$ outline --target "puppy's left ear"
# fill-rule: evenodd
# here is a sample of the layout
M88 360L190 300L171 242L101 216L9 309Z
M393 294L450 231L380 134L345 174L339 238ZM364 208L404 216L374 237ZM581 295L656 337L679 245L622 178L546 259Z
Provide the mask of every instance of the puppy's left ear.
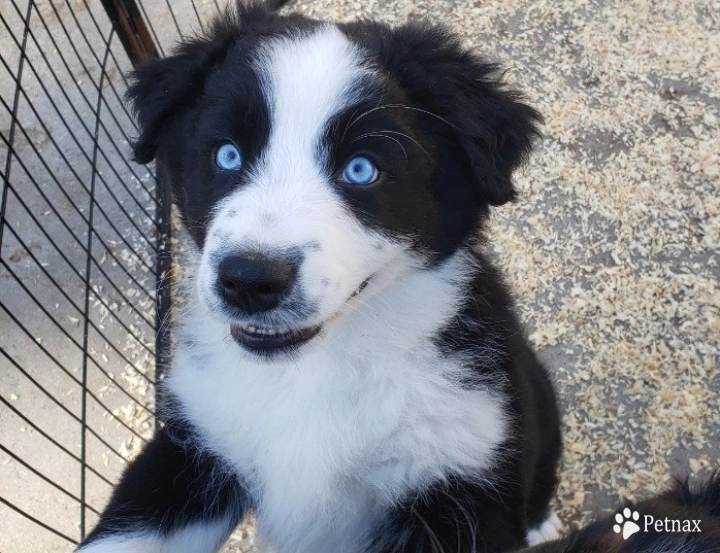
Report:
M213 36L190 39L183 42L174 54L165 58L146 61L130 74L131 85L125 95L136 116L140 132L139 136L133 145L133 149L135 161L145 164L153 160L162 143L167 141L172 122L184 113L202 91L205 76L221 56L226 46L233 38L233 29L230 27L232 20L215 22Z
M534 140L539 136L538 124L542 122L542 117L537 111L523 102L520 94L506 88L497 65L486 62L462 47L458 38L441 27L410 24L394 30L386 43L382 56L394 75L415 104L429 113L428 117L435 119L436 132L447 137L453 145L461 150L484 200L493 205L500 205L514 199L516 195L512 182L512 173L524 160L530 151Z

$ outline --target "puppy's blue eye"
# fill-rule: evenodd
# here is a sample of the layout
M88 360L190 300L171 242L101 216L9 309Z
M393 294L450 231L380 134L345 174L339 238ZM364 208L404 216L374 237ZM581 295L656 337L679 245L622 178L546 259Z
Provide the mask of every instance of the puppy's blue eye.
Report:
M238 170L242 165L242 158L239 150L233 143L225 143L217 148L215 155L215 162L218 167L223 170L230 171Z
M350 184L359 185L367 185L376 181L379 175L378 169L370 159L364 156L358 156L351 159L344 168L342 175L343 181Z

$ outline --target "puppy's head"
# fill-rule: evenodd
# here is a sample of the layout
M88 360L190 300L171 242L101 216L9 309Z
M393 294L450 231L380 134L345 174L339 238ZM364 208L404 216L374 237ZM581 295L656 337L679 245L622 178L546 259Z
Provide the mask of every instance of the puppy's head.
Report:
M279 16L255 5L221 17L206 36L185 42L172 57L149 62L137 71L129 93L142 131L135 145L136 160L145 163L157 157L186 225L203 256L197 281L200 299L210 312L226 321L234 340L253 353L270 354L294 348L314 337L360 295L377 292L408 271L438 264L471 240L489 206L505 203L515 196L510 176L530 149L539 115L499 82L496 68L463 49L456 38L436 26L406 26L396 29L368 22L337 26L296 16Z

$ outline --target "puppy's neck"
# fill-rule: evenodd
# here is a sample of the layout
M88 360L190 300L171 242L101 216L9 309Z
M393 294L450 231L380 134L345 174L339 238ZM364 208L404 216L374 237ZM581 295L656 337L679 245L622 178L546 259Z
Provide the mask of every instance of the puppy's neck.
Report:
M328 329L328 337L341 343L355 344L360 341L373 348L381 347L386 351L413 348L428 341L458 313L467 295L468 284L479 268L476 258L469 251L460 250L441 264L433 268L408 268L383 281L368 284L367 288Z

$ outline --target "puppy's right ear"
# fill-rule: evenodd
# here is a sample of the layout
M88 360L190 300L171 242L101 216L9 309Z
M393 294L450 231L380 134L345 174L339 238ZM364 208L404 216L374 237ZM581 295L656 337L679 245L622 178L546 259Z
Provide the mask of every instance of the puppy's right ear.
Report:
M285 2L275 0L267 5L259 2L238 2L235 6L231 4L212 22L204 35L184 40L172 56L148 61L138 67L131 75L132 84L126 94L136 117L140 133L133 146L135 160L141 163L148 163L154 159L165 135L176 118L186 112L202 93L207 75L224 59L234 43L239 40L248 29L252 29L253 22L269 17L276 17L271 11Z
M150 60L139 66L130 76L132 83L126 94L136 118L139 129L139 135L133 145L134 158L138 162L144 164L153 160L165 133L174 118L183 113L195 100L201 94L207 71L213 64L213 53L217 51L212 45L210 41L199 39L184 43L176 54L166 58Z

